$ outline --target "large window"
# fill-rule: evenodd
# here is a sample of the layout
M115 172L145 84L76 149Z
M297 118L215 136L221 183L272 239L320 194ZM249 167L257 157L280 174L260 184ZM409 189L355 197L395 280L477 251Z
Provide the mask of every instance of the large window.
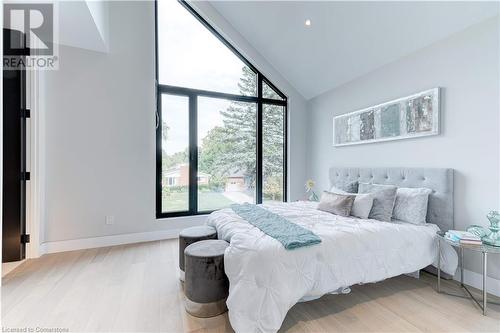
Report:
M156 1L157 33L157 162L156 209L158 217L166 217L199 214L227 207L233 203L258 203L276 201L286 201L286 148L287 102L286 97L188 5L184 2L170 1Z

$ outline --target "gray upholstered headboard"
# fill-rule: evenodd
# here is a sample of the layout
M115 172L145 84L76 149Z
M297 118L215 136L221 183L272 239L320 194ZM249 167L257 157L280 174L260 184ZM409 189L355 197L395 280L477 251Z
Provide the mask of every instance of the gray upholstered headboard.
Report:
M445 231L453 228L454 224L453 207L453 198L454 184L453 169L439 168L354 168L332 167L329 172L330 186L333 186L339 182L352 181L357 180L361 182L369 182L373 183L395 185L399 187L422 187L431 189L433 191L429 198L427 218L427 222L438 225L440 229Z

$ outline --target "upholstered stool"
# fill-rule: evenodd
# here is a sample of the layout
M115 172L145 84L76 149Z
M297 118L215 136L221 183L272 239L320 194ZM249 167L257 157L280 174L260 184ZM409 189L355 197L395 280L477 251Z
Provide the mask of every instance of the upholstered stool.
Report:
M227 311L226 301L229 291L229 282L224 270L224 253L229 244L225 241L221 240L204 240L189 245L185 250L185 283L184 287L186 298L185 308L187 312L194 316L206 318L216 316Z
M217 239L217 234L216 229L210 226L196 226L188 228L182 230L179 235L179 271L180 280L184 282L184 251L187 246L196 242L203 240L213 239Z

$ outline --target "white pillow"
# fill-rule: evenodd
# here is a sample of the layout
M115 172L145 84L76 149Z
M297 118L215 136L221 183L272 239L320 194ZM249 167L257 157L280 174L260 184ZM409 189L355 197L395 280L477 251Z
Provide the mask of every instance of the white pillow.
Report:
M426 224L426 219L428 202L428 198L432 191L432 190L425 188L398 188L397 190L395 203L393 213L393 219L399 220L415 224Z
M373 205L374 195L371 193L362 194L356 193L349 193L335 187L332 187L330 191L334 193L343 194L355 195L354 203L353 204L350 215L364 219L367 219Z

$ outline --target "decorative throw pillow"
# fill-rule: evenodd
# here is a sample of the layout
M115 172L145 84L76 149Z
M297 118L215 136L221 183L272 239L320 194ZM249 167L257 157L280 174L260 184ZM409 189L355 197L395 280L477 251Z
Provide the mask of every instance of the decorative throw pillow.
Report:
M397 187L392 185L371 184L367 183L360 183L358 191L360 193L373 193L374 196L373 205L369 215L369 219L374 219L382 221L390 222L392 216L395 200L397 189Z
M426 219L428 203L428 198L432 191L432 190L425 188L398 188L397 191L393 214L393 218L399 220L415 224L426 224Z
M326 191L323 191L322 195L319 203L317 209L338 215L343 216L349 216L353 205L355 196L351 195L338 194Z
M364 219L367 219L372 208L374 199L374 195L371 193L361 194L357 193L351 195L356 195L354 201L350 215ZM331 192L341 194L349 194L342 190L332 186Z
M358 181L337 181L333 187L339 189L348 193L357 193L358 191Z

